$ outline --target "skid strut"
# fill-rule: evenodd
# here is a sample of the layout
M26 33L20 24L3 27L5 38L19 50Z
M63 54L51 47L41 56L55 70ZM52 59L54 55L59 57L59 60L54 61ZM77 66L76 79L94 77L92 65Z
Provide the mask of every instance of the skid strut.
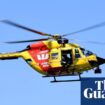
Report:
M53 77L54 79L55 80L49 82L53 83L62 82L74 82L81 81L81 74L80 73L77 75L78 74L74 75L64 75L52 76L42 76L45 77ZM69 80L57 80L56 77L61 77L62 76L79 76L79 79Z

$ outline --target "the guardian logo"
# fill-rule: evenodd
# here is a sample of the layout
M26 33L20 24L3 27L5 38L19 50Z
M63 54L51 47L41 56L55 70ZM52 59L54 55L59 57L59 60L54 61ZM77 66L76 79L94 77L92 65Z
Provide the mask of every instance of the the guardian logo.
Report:
M81 85L81 105L105 105L105 78L82 78Z
M97 82L97 79L94 83L96 86L96 90L93 90L90 85L90 88L86 88L84 91L84 97L90 99L94 98L95 99L100 99L100 98L104 99L105 97L105 80L100 81L99 79Z

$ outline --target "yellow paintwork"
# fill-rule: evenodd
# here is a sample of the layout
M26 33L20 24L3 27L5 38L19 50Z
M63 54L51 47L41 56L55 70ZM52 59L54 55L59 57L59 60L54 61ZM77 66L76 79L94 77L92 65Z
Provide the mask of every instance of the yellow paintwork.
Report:
M17 52L13 52L15 53L7 53L1 54L0 52L0 59L8 59L11 58L9 59L17 57L21 57L21 53Z
M47 46L50 51L49 56L49 62L52 68L62 67L61 62L61 51L64 50L72 50L72 57L73 63L70 65L69 70L71 73L71 69L74 68L76 73L77 71L78 73L81 72L94 68L93 66L92 68L88 61L89 60L90 62L91 60L94 61L98 62L97 61L96 55L93 54L93 55L87 57L84 55L83 54L81 50L80 49L79 45L75 44L70 44L72 43L65 44L65 46L62 45L57 43L57 41L49 40L47 41L43 41L43 43ZM26 62L29 59L31 59L31 62L27 62L32 68L41 73L46 75L47 73L41 69L38 63L36 62L35 61L28 52L29 51L21 51L23 52L10 53L4 54L0 54L0 59L6 59L18 57L22 57ZM75 58L75 49L78 49L79 51L79 53L81 57L79 58ZM51 55L55 53L58 53L58 57L53 59L52 60L52 56Z
M56 49L58 48L53 48L55 49L51 49L50 53L50 57L49 61L52 68L55 68L63 66L61 64L61 49L60 48ZM58 53L58 55L54 60L51 55L56 53L57 53Z

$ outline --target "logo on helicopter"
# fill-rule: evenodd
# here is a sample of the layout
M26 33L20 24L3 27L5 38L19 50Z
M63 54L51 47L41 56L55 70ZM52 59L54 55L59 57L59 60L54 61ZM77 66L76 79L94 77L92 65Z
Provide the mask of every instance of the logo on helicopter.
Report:
M47 60L49 58L49 54L43 54L45 53L41 54L38 54L37 56L38 60Z

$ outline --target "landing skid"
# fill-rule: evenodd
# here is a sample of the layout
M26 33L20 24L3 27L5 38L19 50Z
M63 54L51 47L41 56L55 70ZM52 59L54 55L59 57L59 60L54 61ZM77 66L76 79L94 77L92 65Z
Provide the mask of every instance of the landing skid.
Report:
M49 76L42 76L45 77L53 77L54 79L55 80L49 82L53 83L64 82L76 82L81 81L81 74L76 75L78 74L74 75L76 74L70 74L68 75L64 75L52 76L53 75ZM57 80L56 77L60 77L61 76L79 76L79 79L71 80Z

